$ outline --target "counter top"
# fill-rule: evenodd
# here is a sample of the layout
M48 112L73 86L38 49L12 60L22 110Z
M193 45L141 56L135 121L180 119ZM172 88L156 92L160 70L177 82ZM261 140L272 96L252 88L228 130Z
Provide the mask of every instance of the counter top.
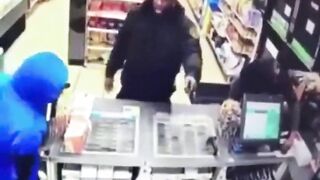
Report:
M147 103L134 101L112 100L98 98L94 100L92 111L109 112L117 112L122 111L123 106L136 106L140 107L139 133L138 150L136 154L128 155L109 154L105 153L93 154L73 154L61 152L62 140L57 140L53 145L49 156L52 161L63 163L90 164L99 165L122 166L140 166L147 165L151 167L214 167L235 166L239 166L261 164L278 164L288 159L284 157L283 158L272 156L264 157L260 157L256 154L230 155L227 150L226 146L220 143L219 148L219 155L216 157L212 156L200 157L186 156L182 157L174 156L168 156L164 157L155 155L153 137L154 127L153 129L154 114L161 112L168 113L171 115L183 115L185 116L198 114L208 116L214 121L213 124L217 125L217 121L220 105L216 104L206 105L185 105L169 104Z

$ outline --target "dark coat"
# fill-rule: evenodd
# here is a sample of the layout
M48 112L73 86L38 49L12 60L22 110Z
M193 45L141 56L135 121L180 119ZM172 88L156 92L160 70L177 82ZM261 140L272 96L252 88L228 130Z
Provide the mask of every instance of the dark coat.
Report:
M174 90L174 83L176 74L180 71L181 64L183 65L187 75L191 75L198 80L200 79L201 69L202 64L200 50L199 39L192 33L195 29L191 21L185 16L183 8L179 5L167 10L160 16L155 14L153 7L153 0L146 0L139 9L129 12L123 27L120 31L115 45L106 68L106 77L113 77L117 70L123 68L122 76L121 80L122 84L122 89L118 97L120 98L147 101L165 101L169 99Z
M236 100L241 100L244 93L261 94L279 95L283 95L284 99L290 104L295 102L296 100L291 81L290 80L287 71L282 68L277 76L274 71L275 64L274 59L258 59L241 70L240 76L232 85L230 95L230 97Z

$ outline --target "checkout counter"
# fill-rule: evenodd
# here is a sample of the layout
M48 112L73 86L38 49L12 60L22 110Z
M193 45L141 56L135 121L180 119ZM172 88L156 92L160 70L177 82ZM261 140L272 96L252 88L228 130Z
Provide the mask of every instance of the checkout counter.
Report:
M82 100L77 102L86 106L92 122L92 114L115 114L122 112L126 109L131 108L131 115L135 117L136 121L134 128L135 137L132 150L117 153L106 150L110 152L87 151L80 153L74 153L66 152L64 143L62 139L55 139L50 149L50 152L46 158L47 162L47 172L49 180L57 180L57 163L72 164L93 165L98 166L137 167L147 168L154 172L158 169L182 168L189 169L211 168L216 167L216 172L211 175L215 178L220 171L224 167L258 165L277 164L285 164L293 159L289 156L285 156L280 153L276 153L271 155L259 155L255 153L251 154L229 154L228 145L218 138L215 143L218 148L218 154L213 156L209 151L202 154L198 151L194 152L178 151L179 153L175 152L165 151L161 154L157 144L160 144L159 135L160 131L156 121L162 118L161 122L169 123L174 120L169 117L178 117L188 119L188 117L196 117L208 120L212 130L205 132L214 133L208 135L216 137L215 131L218 127L218 121L220 106L219 104L198 105L186 105L149 103L133 101L117 100L109 100L101 98L92 98L86 102ZM192 141L191 135L184 139ZM193 126L191 123L186 126ZM92 133L96 128L92 128ZM130 134L131 130L126 131Z

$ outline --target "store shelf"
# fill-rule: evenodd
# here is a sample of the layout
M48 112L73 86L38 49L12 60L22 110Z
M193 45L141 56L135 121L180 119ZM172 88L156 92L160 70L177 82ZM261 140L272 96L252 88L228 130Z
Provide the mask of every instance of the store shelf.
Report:
M222 28L225 24L225 26L228 24L224 23L222 26L221 24L225 18L225 16L221 13L216 12L212 13L212 15L211 24L214 30L220 37L224 37L225 39L226 33L226 28ZM221 27L217 27L218 23L220 26Z
M244 61L242 62L243 64L239 66L236 66L239 68L233 69L228 69L223 61L221 60L217 50L218 50L215 46L214 42L208 37L206 38L209 45L211 49L214 54L216 61L217 61L220 68L221 69L225 79L227 79L234 76L237 76L240 72L243 66L244 62Z
M253 26L249 25L246 23L245 22L245 21L242 16L238 13L236 9L233 9L230 2L227 1L229 0L225 0L225 4L229 6L229 8L232 12L239 20L243 26L247 28L254 29L256 32L258 27Z
M224 3L220 3L219 2L218 7L221 11L222 13L226 15L230 15L232 13L231 9L227 7L224 5L222 4Z
M237 19L230 17L229 20L231 23L235 28L238 32L241 37L248 40L255 41L256 37L257 36L251 36L247 34L249 33L245 31L251 31L249 30L244 28L242 24L239 22L237 22ZM251 33L253 33L252 31Z
M237 54L245 55L251 58L252 54L252 52L245 52L239 49L241 47L243 47L243 45L242 45L237 41L232 40L229 36L227 32L226 34L226 37L227 41L231 44L232 50Z
M98 32L110 34L118 34L118 30L112 29L108 29L98 28L88 27L88 31L93 32Z
M0 37L1 37L14 25L16 21L26 13L28 5L27 1L23 0L18 0L11 2L10 5L5 8L2 13L0 11Z
M90 45L86 48L90 50L103 51L110 51L114 48L112 47L102 46L96 45Z
M112 19L125 20L127 16L127 13L119 11L88 11L87 16L92 17L99 17L103 18Z

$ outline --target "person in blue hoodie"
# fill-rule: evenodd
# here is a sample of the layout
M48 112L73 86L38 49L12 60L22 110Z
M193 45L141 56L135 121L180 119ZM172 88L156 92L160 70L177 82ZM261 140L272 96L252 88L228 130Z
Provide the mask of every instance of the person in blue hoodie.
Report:
M43 52L34 55L26 59L12 76L0 72L0 173L1 179L8 180L25 179L30 180L34 180L38 179L38 171L40 163L39 149L44 140L47 131L46 116L46 110L47 104L56 101L62 92L68 79L68 71L63 61L54 54L49 52Z

